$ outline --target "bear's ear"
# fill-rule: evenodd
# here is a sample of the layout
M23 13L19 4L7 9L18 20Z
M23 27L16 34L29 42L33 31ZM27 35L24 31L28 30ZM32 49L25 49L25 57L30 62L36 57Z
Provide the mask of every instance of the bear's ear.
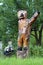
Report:
M20 13L21 11L22 10L18 10L17 13Z
M27 12L28 11L24 10L25 17L27 18Z
M21 11L19 10L17 13L18 18L20 18Z
M27 14L27 12L28 11L24 10L25 14Z
M17 13L18 16L20 12L20 9Z

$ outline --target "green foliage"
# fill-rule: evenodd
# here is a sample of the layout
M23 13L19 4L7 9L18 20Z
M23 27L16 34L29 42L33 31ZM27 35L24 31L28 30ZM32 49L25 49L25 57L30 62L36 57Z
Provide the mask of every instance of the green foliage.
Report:
M30 55L33 56L39 56L43 57L43 48L40 46L36 46L30 45Z

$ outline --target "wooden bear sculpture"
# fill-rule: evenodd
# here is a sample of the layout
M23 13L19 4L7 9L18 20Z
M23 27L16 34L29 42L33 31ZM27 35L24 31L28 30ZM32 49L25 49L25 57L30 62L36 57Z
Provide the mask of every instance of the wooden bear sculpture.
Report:
M21 56L19 57L23 56L22 57L24 56L25 58L27 52L27 56L28 54L27 50L28 52L29 41L31 28L32 23L35 22L35 21L39 15L41 13L39 12L35 12L33 16L29 19L27 17L27 11L23 10L19 10L21 11L18 11L18 20L19 18L18 25L18 45L17 56ZM23 51L22 49L23 47Z

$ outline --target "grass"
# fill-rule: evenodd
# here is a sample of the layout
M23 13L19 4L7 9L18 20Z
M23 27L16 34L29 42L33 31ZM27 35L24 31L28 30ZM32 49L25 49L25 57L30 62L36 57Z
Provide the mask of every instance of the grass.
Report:
M13 56L14 57L1 57L0 60L0 65L43 65L43 58L41 57L37 57L33 58L35 57L30 57L26 59L17 59L17 58Z

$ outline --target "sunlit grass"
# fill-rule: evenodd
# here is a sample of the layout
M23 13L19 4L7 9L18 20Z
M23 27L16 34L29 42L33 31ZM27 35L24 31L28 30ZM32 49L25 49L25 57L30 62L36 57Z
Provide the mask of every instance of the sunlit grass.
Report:
M39 57L41 58L37 57L34 57L36 58L32 57L25 59L17 59L17 58L13 56L14 57L4 57L0 58L0 65L43 65L43 58Z

